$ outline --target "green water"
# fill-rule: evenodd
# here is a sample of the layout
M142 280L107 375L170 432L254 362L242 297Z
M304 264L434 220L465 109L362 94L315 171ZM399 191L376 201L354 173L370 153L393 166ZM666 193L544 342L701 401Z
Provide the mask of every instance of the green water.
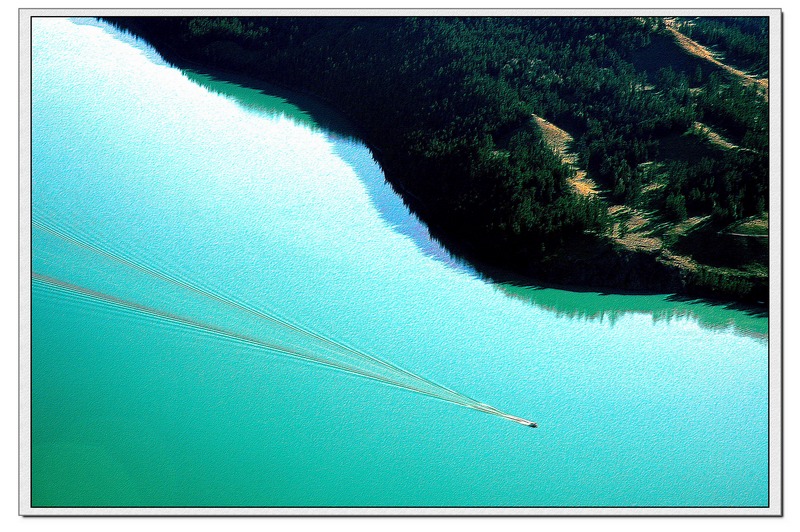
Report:
M491 284L442 249L393 193L367 149L342 126L287 97L172 68L143 44L89 20L33 19L33 269L36 274L233 333L231 338L38 281L32 291L32 500L34 506L759 506L767 505L767 319L708 303L675 301L668 296L619 296ZM253 337L344 364L344 354L324 342L242 310L245 306L312 330L513 415L539 422L537 430L396 386L411 379L366 359L353 362L365 371L380 371L387 383L262 349L235 338Z

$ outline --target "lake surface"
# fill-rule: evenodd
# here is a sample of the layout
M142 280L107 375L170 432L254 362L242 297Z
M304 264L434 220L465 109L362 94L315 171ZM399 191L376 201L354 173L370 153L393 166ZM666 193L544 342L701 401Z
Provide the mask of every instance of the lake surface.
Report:
M148 46L91 20L33 18L33 271L38 277L32 292L32 505L39 506L764 506L768 504L767 319L741 311L662 296L604 295L490 283L440 247L388 186L366 146L333 122L288 98L167 66ZM329 341L335 340L501 410L540 423L536 430L398 386L399 372L366 359L350 360L364 371L384 371L385 382L265 349L241 338L258 339L339 364L347 362Z

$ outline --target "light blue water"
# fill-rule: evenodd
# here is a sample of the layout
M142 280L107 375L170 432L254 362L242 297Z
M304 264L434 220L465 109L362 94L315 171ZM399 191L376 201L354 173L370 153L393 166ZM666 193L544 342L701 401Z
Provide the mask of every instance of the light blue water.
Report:
M488 284L428 239L424 227L402 207L361 142L315 124L314 117L288 102L167 66L149 49L100 25L55 18L33 20L33 238L33 272L127 301L342 362L341 350L119 262L118 256L341 341L509 413L538 421L535 430L474 410L280 354L49 285L34 282L32 342L32 500L36 506L760 506L767 505L767 319L701 303L675 302L664 296L610 296ZM401 378L384 367L386 379Z

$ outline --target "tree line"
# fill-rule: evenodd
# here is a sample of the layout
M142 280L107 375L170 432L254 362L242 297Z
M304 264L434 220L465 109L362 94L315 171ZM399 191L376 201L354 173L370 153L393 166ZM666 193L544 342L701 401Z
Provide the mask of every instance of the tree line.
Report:
M723 221L737 219L767 210L768 158L768 108L753 90L720 75L663 68L655 74L635 68L634 54L646 52L654 35L665 32L662 20L622 17L122 17L109 20L150 40L165 56L238 72L311 93L330 102L354 120L379 157L389 179L407 192L406 199L423 219L476 250L482 256L504 264L530 262L575 239L600 238L610 227L604 200L580 196L566 183L573 170L551 152L530 117L533 113L563 127L575 137L574 149L591 176L605 189L609 201L634 205L653 175L643 170L642 163L664 159L667 185L659 191L657 215L676 220L695 214L711 214ZM694 165L672 160L662 148L662 140L688 134L696 120L713 126L739 143L737 150L716 150ZM730 54L747 58L752 43L762 42L756 27L715 21L692 24L692 31L720 35Z
M724 54L724 60L746 71L761 77L767 77L769 73L769 19L765 17L699 17L692 20L684 21L679 25L680 31L689 37Z

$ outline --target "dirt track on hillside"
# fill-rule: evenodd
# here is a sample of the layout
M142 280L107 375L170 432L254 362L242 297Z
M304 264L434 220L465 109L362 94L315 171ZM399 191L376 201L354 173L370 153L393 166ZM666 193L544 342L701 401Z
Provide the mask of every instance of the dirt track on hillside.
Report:
M714 55L710 50L683 34L674 27L675 23L675 19L668 18L664 20L667 29L674 37L679 45L686 51L691 54L714 64L740 80L745 85L756 85L762 89L760 92L767 101L768 99L769 80L766 78L757 78L723 63L714 57Z

